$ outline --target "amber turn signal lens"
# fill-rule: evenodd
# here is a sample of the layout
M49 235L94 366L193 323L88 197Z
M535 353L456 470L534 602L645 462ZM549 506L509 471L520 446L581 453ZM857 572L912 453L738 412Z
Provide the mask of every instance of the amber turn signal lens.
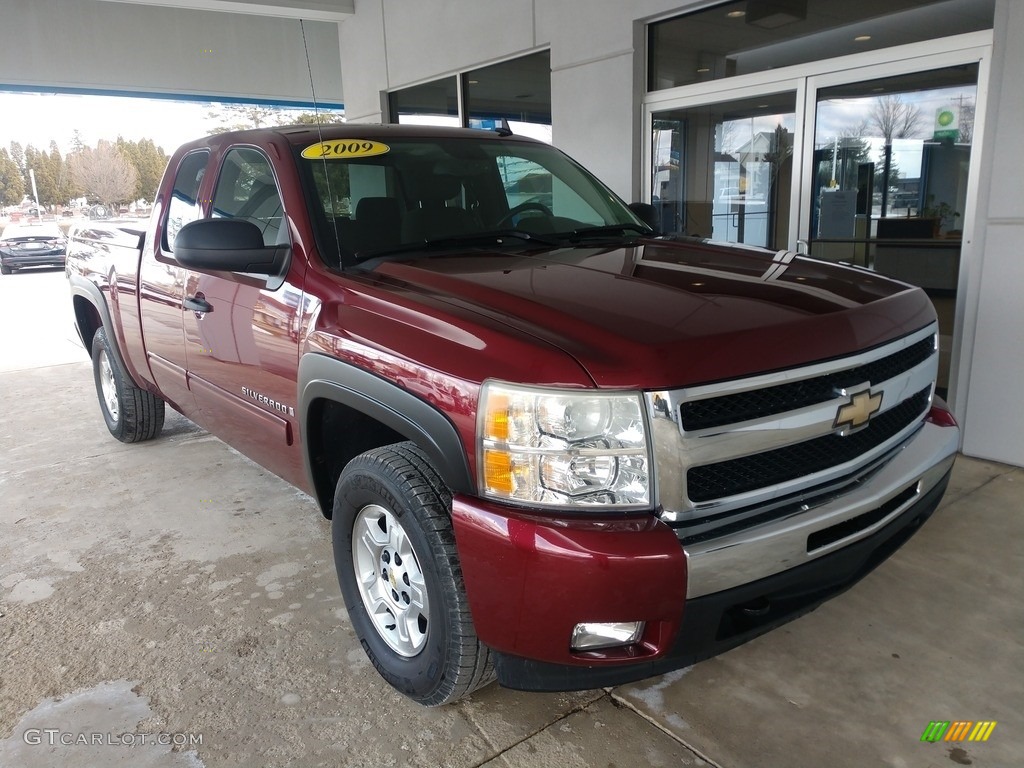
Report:
M484 451L484 478L486 486L490 491L510 496L513 494L512 460L508 452L490 449Z
M485 429L487 438L499 441L509 441L509 399L507 395L495 394L488 400Z

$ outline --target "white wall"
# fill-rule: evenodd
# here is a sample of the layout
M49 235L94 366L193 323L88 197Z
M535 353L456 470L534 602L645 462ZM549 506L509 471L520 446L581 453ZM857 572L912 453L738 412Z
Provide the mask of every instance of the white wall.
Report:
M616 0L505 0L498 5L474 0L446 0L442 3L414 3L409 0L356 0L355 15L339 24L347 119L379 122L383 117L380 93L551 47L553 139L558 146L590 169L627 200L640 200L639 171L641 147L639 128L641 90L635 86L644 71L643 46L637 44L638 19L687 5L686 1L645 0L626 3Z
M88 0L0 0L0 86L56 87L133 92L198 95L219 99L242 97L289 102L311 102L310 83L299 20ZM309 20L304 25L319 102L342 103L337 23Z
M963 415L964 453L1024 466L1024 413L1019 392L1024 381L1024 185L1024 152L1021 148L1024 122L1024 90L1021 86L1021 75L1024 71L1024 4L1018 0L998 0L995 13L993 74L990 81L982 158L978 237L973 249L981 256L967 266L962 356L958 383L965 400L956 410Z

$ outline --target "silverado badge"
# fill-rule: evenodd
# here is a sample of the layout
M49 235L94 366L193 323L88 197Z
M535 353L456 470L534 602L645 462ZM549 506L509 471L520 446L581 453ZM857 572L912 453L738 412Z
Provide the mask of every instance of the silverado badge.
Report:
M870 388L866 388L852 395L849 402L839 407L834 424L832 429L841 429L844 436L867 425L872 416L879 412L881 408L883 396L882 392L872 393ZM843 394L847 394L844 389Z

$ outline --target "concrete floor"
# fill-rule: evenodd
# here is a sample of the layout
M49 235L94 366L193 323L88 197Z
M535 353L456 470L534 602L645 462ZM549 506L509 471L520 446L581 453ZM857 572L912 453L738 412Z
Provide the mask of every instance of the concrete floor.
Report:
M63 274L49 271L0 278L0 746L0 767L77 766L589 766L856 767L1018 766L1024 764L1024 470L961 457L942 508L906 546L859 585L805 617L716 659L638 685L570 694L523 694L491 686L455 706L425 710L405 700L380 681L356 641L341 604L331 559L329 530L312 501L171 411L162 438L139 446L124 446L108 436L98 411L90 367L72 338ZM922 733L931 720L993 720L999 722L987 743L921 743Z

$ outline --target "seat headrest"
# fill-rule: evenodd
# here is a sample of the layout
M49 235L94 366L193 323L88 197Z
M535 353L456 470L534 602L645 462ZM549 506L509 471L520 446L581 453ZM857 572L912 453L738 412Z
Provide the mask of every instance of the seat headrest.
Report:
M400 212L398 201L394 198L384 197L366 197L359 200L356 207L355 218L360 221L371 220L398 220Z
M426 205L439 205L459 194L462 187L461 179L457 176L445 174L436 174L428 176L424 176L417 180L414 191L416 198Z

